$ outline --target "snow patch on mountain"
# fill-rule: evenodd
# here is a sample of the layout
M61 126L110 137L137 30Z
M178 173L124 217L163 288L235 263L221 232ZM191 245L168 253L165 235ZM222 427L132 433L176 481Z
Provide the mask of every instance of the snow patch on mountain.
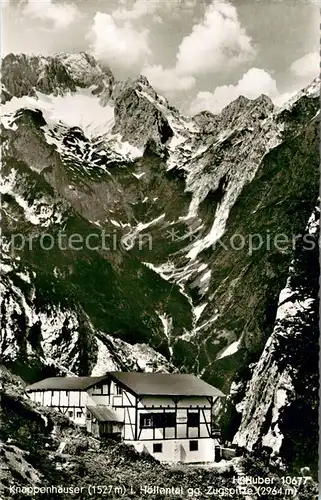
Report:
M138 180L144 176L145 174L145 172L142 172L138 173L133 173L132 175L138 179Z
M165 280L177 284L182 294L187 297L193 307L193 304L190 297L186 291L186 287L187 281L193 279L198 281L200 295L208 288L211 273L207 263L202 263L198 260L189 262L185 265L181 266L176 265L172 260L165 263L158 265L146 262L142 263L161 276Z
M206 307L208 304L207 302L195 306L192 299L187 290L187 285L190 280L195 284L197 284L200 296L204 295L208 289L210 284L211 272L207 263L201 263L197 260L180 267L176 266L173 262L169 261L163 264L157 265L146 262L142 263L159 275L165 280L177 285L182 295L186 297L191 307L191 312L193 320L193 325L191 331L184 331L183 335L179 338L186 340L190 340L195 334L199 330L209 325L217 319L217 315L215 315L200 326L198 324ZM165 320L162 317L162 322Z
M47 95L40 92L36 92L36 97L25 96L18 98L14 97L2 106L2 115L6 118L12 116L20 109L24 108L41 111L45 120L49 126L59 123L67 127L78 127L82 129L84 133L89 139L109 133L112 129L115 123L114 116L114 108L110 105L102 105L98 97L94 96L91 88L85 89L78 88L76 92L69 92L64 95Z
M1 114L0 118L1 122L1 123L5 129L9 129L15 131L16 131L18 127L16 123L15 122L15 118L14 113L10 114L5 114L7 115Z
M1 122L6 129L17 130L16 119L22 109L40 110L47 125L41 127L48 143L54 145L63 160L77 161L89 166L102 168L112 162L118 162L131 161L142 156L145 151L123 140L121 133L112 133L115 124L114 109L112 101L103 102L99 96L93 94L94 86L87 88L79 88L74 92L68 91L61 95L45 94L36 90L35 96L14 97L2 105ZM71 130L79 129L84 134L82 138Z
M219 315L218 313L215 313L213 316L194 329L194 333L196 333L200 331L205 329L206 330L209 325L211 325L218 319Z
M144 149L131 144L127 141L123 140L122 135L119 133L115 134L111 134L104 138L105 143L107 148L113 151L121 157L121 161L132 161L135 159L142 157L144 153Z
M243 142L242 151L233 147L239 144L233 139L227 161L223 160L213 171L212 175L204 172L208 167L210 158L197 160L191 158L186 180L186 190L192 192L192 197L187 218L197 217L199 204L204 200L210 191L214 192L219 189L220 181L225 178L227 179L222 198L217 205L212 226L207 235L194 243L187 256L190 260L194 260L204 250L214 245L223 236L230 211L246 184L252 181L265 155L272 149L282 142L283 125L275 125L272 117L268 117L257 130L257 136L254 143L252 133L247 130L248 139ZM212 161L216 162L215 153L217 147L217 153L221 155L220 147L228 137L218 141L213 146ZM239 168L239 163L232 159L235 154L242 160L242 169ZM244 127L246 131L246 123L238 130L233 130L233 136L241 132Z
M171 334L173 327L173 319L168 315L167 314L158 312L159 313L157 313L163 325L164 332L165 338L166 336L169 351L171 356L173 355L172 341Z
M234 354L239 350L240 344L240 339L239 339L228 346L216 359L221 359L225 357L230 356Z
M26 272L17 272L16 274L19 278L28 283L31 284L31 280L30 273Z
M0 192L2 195L6 194L10 195L24 212L25 219L34 225L39 225L46 228L52 224L60 224L63 219L63 213L59 208L48 201L44 196L38 199L35 199L31 202L25 198L24 193L19 193L19 189L22 188L17 170L12 168L6 177L3 176L0 181Z
M198 306L194 308L193 309L193 315L195 319L196 324L197 323L203 312L207 305L207 302L205 302L205 303Z
M131 228L122 238L122 243L125 248L129 249L133 248L136 239L140 234L144 230L154 226L165 218L165 212L159 216L146 223L139 222L136 226ZM147 236L148 240L150 245L152 241L149 234L145 235L143 234L139 244L143 244L143 238Z
M78 165L78 169L85 171L90 175L93 168L102 170L111 177L111 173L108 169L109 164L125 162L131 162L135 159L143 156L143 150L131 145L127 141L123 141L120 134L114 134L110 133L91 140L84 137L80 139L73 133L70 134L70 129L62 125L51 127L46 126L42 127L47 143L55 146L63 161L70 164L69 168L74 169L73 164ZM68 142L65 141L68 134Z

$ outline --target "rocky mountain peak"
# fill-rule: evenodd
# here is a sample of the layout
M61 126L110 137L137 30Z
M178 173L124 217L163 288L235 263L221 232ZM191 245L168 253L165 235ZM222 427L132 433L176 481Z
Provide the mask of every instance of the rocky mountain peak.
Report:
M84 52L79 53L59 54L54 57L64 66L76 85L82 87L89 87L92 85L96 85L103 82L104 80L114 82L114 77L109 67L99 64L94 57Z
M115 105L114 109L115 119L114 133L121 133L123 138L139 148L144 148L150 139L154 140L157 145L165 144L174 134L165 116L156 104L155 98L148 93L138 90L137 85L141 83L137 81L133 86L127 84L115 99Z
M293 95L288 101L286 101L279 111L280 113L284 110L289 110L293 107L303 98L309 98L311 99L320 97L320 92L321 78L317 76L311 83L301 90Z
M114 101L122 97L125 92L132 91L136 92L140 97L144 97L150 100L150 102L157 102L160 98L149 82L145 76L141 75L136 78L128 78L122 81L117 81L114 83L111 98Z
M265 94L261 94L260 96L255 99L254 100L254 101L256 105L260 105L268 107L271 107L271 105L273 110L274 106L273 103L270 97Z
M218 115L217 119L221 126L229 123L229 126L238 127L240 123L247 121L253 122L257 120L257 119L262 120L273 113L274 106L271 100L268 96L262 94L262 95L255 99L250 99L243 96L240 96L235 100L226 106Z
M10 54L2 60L2 103L8 102L15 98L31 97L33 109L40 109L49 118L48 110L56 110L57 106L54 102L54 97L68 97L68 103L60 100L59 110L64 114L63 109L69 108L69 114L75 106L75 112L83 116L86 121L90 120L89 115L94 114L92 121L97 119L97 112L101 117L104 126L97 127L96 135L100 135L108 130L115 136L120 137L138 150L143 150L151 139L161 151L163 146L174 134L166 116L170 112L167 100L157 94L144 75L122 81L116 81L110 69L99 63L90 55L84 52L79 53L60 53L49 57ZM42 98L41 93L49 96L52 103L49 108L47 98ZM15 101L11 109L15 109L19 103ZM88 127L84 126L83 132L86 136ZM31 101L25 101L30 107ZM89 102L92 97L92 106ZM79 123L81 129L83 124ZM64 116L61 122L65 121Z
M193 116L193 120L202 131L204 133L209 133L214 131L217 125L218 120L216 115L206 110L205 110Z
M69 91L74 92L78 87L83 88L93 87L101 93L104 92L110 96L110 90L114 80L112 73L109 68L103 67L91 56L84 52L79 53L61 53L47 57L22 54L8 54L2 61L2 103L14 97L31 96L35 96L37 91L46 94L61 95Z

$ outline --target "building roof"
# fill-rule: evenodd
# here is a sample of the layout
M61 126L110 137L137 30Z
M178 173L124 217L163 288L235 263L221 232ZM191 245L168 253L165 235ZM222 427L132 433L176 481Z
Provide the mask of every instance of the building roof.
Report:
M26 392L50 390L76 390L85 391L100 382L106 380L110 377L136 395L153 395L184 396L223 397L225 396L221 391L192 374L181 374L130 372L110 372L105 375L98 377L51 377L27 386Z
M27 392L33 391L56 390L77 390L84 391L101 381L108 377L105 375L98 377L50 377L30 385L25 388Z
M96 406L87 406L87 408L90 412L98 421L107 422L123 422L123 420L118 414L118 413L111 408L107 406L103 405L98 405Z
M192 374L160 373L130 372L109 372L110 376L132 392L137 395L154 395L183 396L222 397L226 396L220 390L214 387Z

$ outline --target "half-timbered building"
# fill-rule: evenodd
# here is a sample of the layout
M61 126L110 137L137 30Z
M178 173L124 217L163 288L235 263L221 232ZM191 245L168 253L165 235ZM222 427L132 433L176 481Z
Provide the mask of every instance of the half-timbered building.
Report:
M50 406L54 408L67 416L73 421L79 425L86 425L86 420L87 414L86 410L87 406L94 406L100 404L108 405L109 400L106 376L99 377L53 377L42 380L27 387L26 390L32 400L39 403L44 406Z
M96 437L103 439L104 438L112 438L115 440L120 441L122 436L123 426L123 421L121 417L118 412L107 406L103 405L99 405L95 406L87 406L87 412L86 427L88 431Z
M55 407L77 423L84 425L95 435L100 437L116 435L121 437L126 443L134 445L138 451L147 451L161 461L176 462L210 462L214 460L215 447L218 443L217 433L212 433L215 426L213 419L213 406L218 398L225 397L222 392L194 375L186 374L143 373L139 372L110 372L102 377L59 377L48 379L29 386L27 390L33 400ZM68 391L70 399L66 400Z

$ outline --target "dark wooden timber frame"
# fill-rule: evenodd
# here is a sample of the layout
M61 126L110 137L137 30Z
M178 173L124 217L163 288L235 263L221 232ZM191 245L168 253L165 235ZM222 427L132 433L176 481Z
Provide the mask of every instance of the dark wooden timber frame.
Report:
M200 439L207 439L211 437L211 431L213 424L213 396L205 397L211 406L201 405L191 405L179 406L178 404L181 399L187 399L195 396L169 396L175 406L163 405L158 406L152 405L148 405L138 406L145 397L153 397L153 395L139 395L131 389L111 375L109 375L109 379L101 381L93 387L108 385L108 393L93 393L93 396L116 396L121 399L121 404L117 405L110 404L114 409L123 408L125 417L124 426L131 429L132 439L126 437L126 440L131 440L154 441L159 439L163 440ZM139 415L142 409L144 413L148 412L152 413L156 410L163 411L164 415L167 411L175 414L175 426L171 427L152 427L140 428ZM191 427L186 424L186 435L178 438L177 427L177 414L178 410L189 410L198 411L199 421L197 428L197 436L189 436L189 429L196 427ZM86 416L86 408L80 405L81 401L81 392L87 392L89 388L74 391L70 390L63 392L79 392L79 400L78 405L61 405L60 389L51 390L51 396L50 401L51 405L57 408L61 413L66 414L68 410L74 410L81 411L84 416ZM111 381L123 389L121 394L115 394L111 395L110 391L111 385ZM141 438L141 434L144 429L152 429L153 438ZM52 405L53 393L58 391L58 405ZM166 437L166 429L174 429L174 436ZM129 409L135 408L135 422L132 421ZM158 439L155 435L156 429L162 431L163 437ZM201 436L201 428L206 427L207 432L207 436ZM205 410L210 410L210 421L206 420ZM131 394L135 397L135 404L129 399L127 392ZM45 390L37 390L31 392L48 392ZM201 413L203 417L203 423L200 419Z

